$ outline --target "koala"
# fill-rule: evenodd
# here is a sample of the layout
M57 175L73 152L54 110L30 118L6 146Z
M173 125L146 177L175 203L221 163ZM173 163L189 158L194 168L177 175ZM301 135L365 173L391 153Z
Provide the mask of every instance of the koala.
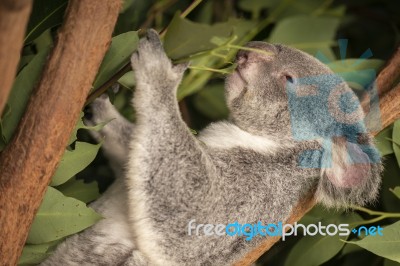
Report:
M131 124L118 113L106 97L102 96L91 105L93 116L87 123L96 123L114 118L100 133L104 140L103 148L112 161L119 176L107 191L91 206L105 218L83 232L66 239L42 265L231 265L260 244L264 237L258 236L249 241L243 236L195 234L188 225L190 221L200 224L228 224L236 221L242 224L271 223L285 222L300 199L313 191L316 201L330 207L348 207L352 205L363 205L376 199L380 185L382 166L380 156L363 122L364 114L355 95L342 79L332 73L330 69L310 55L283 45L251 41L236 57L237 69L226 78L225 90L230 116L227 121L213 123L194 136L182 119L179 111L176 92L188 64L173 65L166 55L156 32L151 30L140 41L138 49L132 56L131 60L137 84L132 102L136 112L136 124Z

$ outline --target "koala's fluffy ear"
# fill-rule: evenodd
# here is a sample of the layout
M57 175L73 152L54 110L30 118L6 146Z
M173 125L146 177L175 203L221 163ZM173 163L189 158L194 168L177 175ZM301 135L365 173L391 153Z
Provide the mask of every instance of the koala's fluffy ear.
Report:
M328 206L347 207L350 205L363 205L376 199L380 183L380 175L382 168L378 152L373 145L371 141L364 145L347 141L344 137L339 137L333 139L329 148L325 148L322 157L321 179L316 194L318 201Z

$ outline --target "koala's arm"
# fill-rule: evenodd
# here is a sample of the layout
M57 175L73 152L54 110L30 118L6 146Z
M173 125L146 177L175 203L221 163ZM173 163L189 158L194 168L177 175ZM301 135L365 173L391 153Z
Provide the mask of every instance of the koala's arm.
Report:
M118 112L114 106L110 102L108 97L104 94L96 99L89 107L89 115L84 120L85 124L91 126L111 120L111 121L104 126L99 132L94 131L90 131L91 135L97 140L102 142L102 149L107 158L110 160L110 164L117 178L121 176L129 154L129 142L134 131L134 124L130 122Z
M181 229L187 221L186 216L191 215L195 211L192 202L194 194L200 193L199 187L203 188L208 179L210 160L200 143L193 135L181 117L177 100L177 88L188 65L173 65L166 55L156 32L150 30L145 38L140 39L138 50L132 57L132 65L136 78L136 87L132 103L135 109L136 114L135 133L132 137L130 157L127 168L126 183L127 184L130 209L129 213L136 241L140 249L148 252L148 256L156 260L151 254L163 254L167 248L157 248L164 244L160 244L176 241L167 237L161 237L157 231L159 227L157 223L164 221L174 227ZM163 261L153 261L157 264ZM154 243L159 243L155 247Z
M199 144L181 117L176 96L178 86L187 67L187 64L173 65L165 53L157 33L151 29L145 38L141 39L138 50L131 59L137 82L133 102L136 113L135 133L132 137L132 150L130 156L129 168L135 173L128 173L128 179L133 175L147 177L153 176L158 171L162 170L164 176L173 184L182 171L189 171L196 170L197 161L201 164L201 158L206 156ZM142 174L136 174L138 170ZM164 190L169 188L163 187Z

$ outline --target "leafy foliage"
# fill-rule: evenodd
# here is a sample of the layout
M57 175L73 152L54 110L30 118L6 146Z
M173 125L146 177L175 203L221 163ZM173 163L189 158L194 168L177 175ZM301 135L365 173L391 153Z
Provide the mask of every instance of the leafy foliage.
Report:
M39 244L53 241L83 230L99 220L102 217L98 215L84 203L72 198L66 197L60 192L54 188L49 187L32 225L31 230L28 236L27 243L32 244Z
M371 83L393 49L393 44L399 41L400 2L375 0L346 2L337 0L269 0L261 1L253 0L221 1L205 0L185 19L181 12L191 4L191 0L159 0L139 1L125 0L115 30L115 35L93 85L94 90L107 88L114 82L120 83L121 90L113 99L115 106L130 119L135 119L128 100L135 83L132 72L117 76L129 60L129 56L136 48L138 40L138 30L151 27L161 30L168 27L163 35L165 48L169 56L176 62L190 61L191 65L178 91L178 97L186 108L193 128L200 129L210 122L226 118L228 113L224 100L223 81L221 77L234 67L233 58L238 48L252 40L264 40L283 43L300 49L313 55L324 54L321 58L334 71L343 77L354 90L361 90ZM383 130L376 138L378 148L384 157L386 166L379 203L369 209L357 208L351 212L325 210L318 206L302 219L302 223L349 223L353 227L368 224L385 226L383 237L379 239L372 236L341 239L337 236L296 237L285 243L280 243L259 260L258 264L287 265L365 265L394 265L399 259L400 224L396 219L400 218L400 120ZM99 196L97 182L86 182L110 170L103 165L101 154L97 155L100 144L91 144L86 130L99 130L107 121L94 127L86 127L80 117L61 162L36 218L19 263L23 265L37 264L49 255L60 240L93 224L101 217L85 205ZM57 28L61 25L67 0L36 0L28 26L18 74L0 124L0 152L11 139L25 108L32 90L39 79L41 71L53 42ZM339 56L336 38L350 38L346 57ZM368 47L375 53L374 59L358 59ZM100 187L104 187L104 181L98 179Z

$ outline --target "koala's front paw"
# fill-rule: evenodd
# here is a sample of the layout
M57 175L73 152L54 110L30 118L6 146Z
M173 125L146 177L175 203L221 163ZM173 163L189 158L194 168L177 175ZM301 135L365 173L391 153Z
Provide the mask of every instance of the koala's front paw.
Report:
M113 116L116 111L114 106L111 103L109 99L107 94L103 94L97 98L87 107L85 109L84 124L87 126L93 126L100 123L104 122L110 119L115 118Z
M154 30L148 30L147 36L140 40L137 51L132 55L131 59L132 67L135 73L137 84L143 83L157 86L161 84L173 83L169 85L177 85L180 81L184 72L189 64L183 64L173 65L165 53L157 32Z

